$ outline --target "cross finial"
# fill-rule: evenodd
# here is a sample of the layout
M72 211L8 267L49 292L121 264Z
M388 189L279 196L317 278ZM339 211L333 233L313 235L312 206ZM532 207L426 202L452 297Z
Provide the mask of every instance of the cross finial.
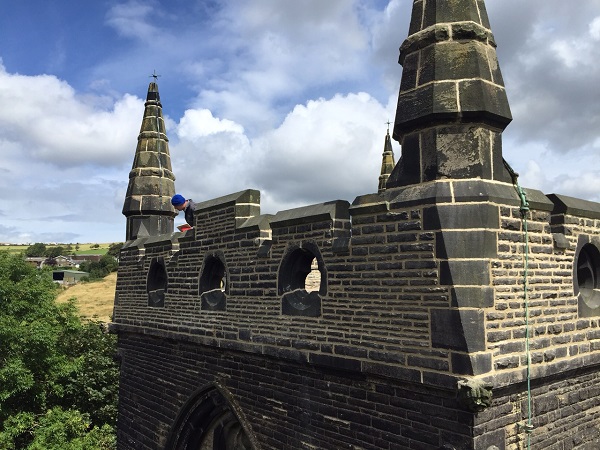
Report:
M157 72L154 70L153 69L153 74L152 74L149 76L154 78L154 82L156 82L158 77L162 76L155 73Z
M387 125L387 130L389 134L389 127L391 123L388 119L388 121L384 123L388 124Z

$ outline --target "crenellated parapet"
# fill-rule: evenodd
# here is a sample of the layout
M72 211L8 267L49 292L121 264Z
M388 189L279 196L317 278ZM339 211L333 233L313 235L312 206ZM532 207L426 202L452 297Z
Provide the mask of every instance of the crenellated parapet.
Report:
M123 249L114 322L119 326L143 326L172 333L210 334L214 339L238 341L240 329L248 337L249 352L253 343L281 336L291 356L296 342L310 343L314 356L297 354L294 359L327 359L339 363L353 353L359 371L411 374L411 378L435 380L440 373L456 376L483 376L511 372L524 370L523 365L510 363L511 353L497 350L503 340L520 340L519 333L498 332L499 319L509 318L495 310L505 302L520 302L522 275L522 227L519 215L519 201L512 186L478 180L454 180L387 191L385 196L372 194L358 197L352 204L336 201L283 211L273 215L260 215L259 192L252 189L197 204L195 227L187 232L128 241ZM563 248L549 222L558 222L557 205L539 191L526 190L532 211L529 224L531 258L537 266L544 264L551 268L546 278L538 267L529 281L531 292L555 290L557 284L551 274L566 264L564 259L586 243L597 244L599 223L581 218L586 226L568 231L569 248ZM573 298L574 274L568 269L561 274L562 295ZM307 291L306 279L316 269L319 283ZM587 216L594 216L597 205L587 202ZM218 334L221 327L237 330L233 335ZM351 330L358 341L344 336ZM384 370L379 364L392 364Z

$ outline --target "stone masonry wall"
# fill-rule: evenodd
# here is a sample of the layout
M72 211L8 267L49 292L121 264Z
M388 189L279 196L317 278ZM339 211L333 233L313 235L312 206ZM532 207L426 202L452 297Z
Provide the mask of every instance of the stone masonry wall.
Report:
M523 297L524 246L519 204L512 185L477 181L440 181L357 198L353 204L338 201L280 212L272 216L259 214L259 192L250 190L198 204L195 226L191 231L127 242L121 253L113 327L118 332L123 361L118 448L158 449L164 446L179 411L194 391L215 382L229 393L258 448L441 448L523 448L527 372L525 305ZM531 448L590 448L598 442L597 369L600 365L600 313L592 311L583 317L575 285L574 265L583 242L600 245L600 205L586 203L575 208L568 199L547 197L537 191L528 190L531 210L528 214L529 258L528 294L534 429ZM460 383L471 380L487 386L494 392L492 401L476 398L477 408L462 401ZM321 280L319 289L308 296L301 283L307 272L304 258L317 259ZM567 421L575 427L569 435Z
M454 396L443 390L429 389L417 384L395 382L380 378L350 376L343 370L325 369L272 357L262 357L243 352L197 345L183 340L177 341L159 336L120 333L119 344L123 359L120 400L119 447L139 450L164 448L172 424L184 402L200 387L215 382L235 398L236 407L243 411L243 420L251 425L260 448L271 449L377 449L438 448L447 442L458 448L468 448L470 444L470 427L460 422L470 421L470 413L463 411Z
M600 347L600 317L581 317L578 305L579 301L574 292L575 275L573 266L577 256L578 242L581 238L596 239L600 238L600 221L596 219L560 215L560 220L571 224L557 233L552 233L550 212L533 211L528 215L529 257L528 290L531 358L532 370L538 376L545 376L588 365L600 363L597 351ZM494 381L498 387L524 377L527 361L525 357L525 312L523 296L524 256L524 240L523 225L518 208L502 207L501 212L501 230L498 243L498 260L494 262L492 275L495 291L494 309L487 312L486 321L488 349L492 351L495 374ZM521 370L506 376L499 376L498 372L507 371L511 369ZM558 215L554 215L552 220L558 220Z

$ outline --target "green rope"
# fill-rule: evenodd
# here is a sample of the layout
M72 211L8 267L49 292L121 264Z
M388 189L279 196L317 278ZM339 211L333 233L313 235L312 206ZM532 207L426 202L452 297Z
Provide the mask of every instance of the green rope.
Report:
M518 175L503 158L503 162L511 177L512 181L520 200L520 212L523 232L524 246L524 266L523 285L524 289L523 296L525 308L526 346L527 368L526 374L527 382L527 422L524 427L525 432L527 436L527 447L529 450L531 443L531 433L533 432L532 413L531 382L531 366L530 343L529 309L528 292L529 253L527 216L530 210L525 192L518 182Z

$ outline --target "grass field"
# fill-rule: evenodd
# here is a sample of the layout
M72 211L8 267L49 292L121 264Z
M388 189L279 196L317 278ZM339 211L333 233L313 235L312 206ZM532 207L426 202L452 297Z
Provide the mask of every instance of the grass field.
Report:
M64 254L98 254L102 255L106 254L108 250L111 243L103 243L101 244L90 243L86 244L69 244L46 245L46 249L52 248L57 246L61 246L64 248L71 245L72 249ZM16 253L25 252L30 245L0 245L0 250L4 250L8 251L12 253ZM95 247L97 244L99 247ZM75 248L78 246L78 249Z
M58 295L57 302L67 302L70 298L74 298L81 316L90 319L94 318L106 322L110 322L112 316L116 285L117 273L113 272L102 280L93 282L79 283L66 289Z

